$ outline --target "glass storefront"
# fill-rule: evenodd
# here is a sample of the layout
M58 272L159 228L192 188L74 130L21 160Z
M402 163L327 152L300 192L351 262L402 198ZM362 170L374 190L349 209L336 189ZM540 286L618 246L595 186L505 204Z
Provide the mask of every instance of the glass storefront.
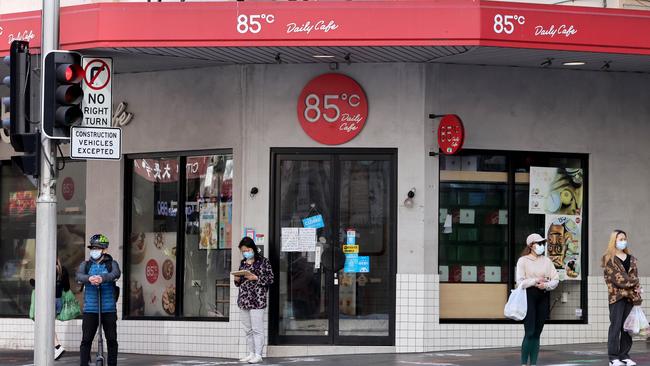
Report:
M529 233L538 233L548 238L547 254L560 274L561 282L552 295L550 320L555 321L586 321L586 288L582 268L586 268L586 215L587 158L583 155L548 153L507 152L500 153L464 151L460 156L440 156L439 264L440 284L440 316L442 320L472 319L503 320L503 307L514 282L515 267ZM482 298L482 306L476 306L471 299Z
M233 161L231 152L184 154L132 157L127 160L127 202L132 202L127 209L127 226L128 240L125 251L128 295L126 315L131 318L146 317L204 318L227 319L229 315L229 275L231 267L232 229L232 193Z
M28 280L35 278L35 267L36 207L37 187L9 162L2 161L0 167L0 316L27 317L29 310L32 289ZM73 277L80 263L84 260L86 235L85 231L86 167L85 162L66 161L64 168L60 171L57 188L57 254L62 264ZM71 280L71 288L80 300L77 287Z

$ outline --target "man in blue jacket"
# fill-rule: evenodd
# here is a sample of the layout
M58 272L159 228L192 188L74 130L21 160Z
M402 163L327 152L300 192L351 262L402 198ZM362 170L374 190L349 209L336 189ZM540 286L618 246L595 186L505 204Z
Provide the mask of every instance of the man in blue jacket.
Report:
M101 320L108 348L107 366L113 366L117 365L118 344L117 339L117 316L116 301L119 289L115 284L121 273L118 263L106 252L109 244L108 238L101 234L91 236L89 245L90 253L90 259L81 263L76 274L76 280L84 286L84 303L82 327L82 339L80 347L80 366L87 366L89 361L92 343L99 324L98 314L101 310ZM101 304L99 300L98 291L101 291Z

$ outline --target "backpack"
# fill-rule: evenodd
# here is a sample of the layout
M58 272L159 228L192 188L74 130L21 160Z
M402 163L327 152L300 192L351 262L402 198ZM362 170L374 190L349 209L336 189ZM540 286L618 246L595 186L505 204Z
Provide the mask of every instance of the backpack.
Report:
M120 291L120 287L118 286L117 285L115 281L113 281L114 291L114 301L117 302L119 298ZM92 264L90 260L86 261L85 262L85 266L84 273L88 275L90 268ZM109 273L112 272L112 264L113 260L111 260L105 263L106 267L106 268ZM85 289L84 288L84 284L81 285L81 290Z

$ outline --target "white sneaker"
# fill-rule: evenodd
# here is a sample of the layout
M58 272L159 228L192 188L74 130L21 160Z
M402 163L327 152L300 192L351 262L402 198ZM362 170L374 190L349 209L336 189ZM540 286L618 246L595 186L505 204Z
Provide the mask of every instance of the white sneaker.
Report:
M61 345L57 345L55 348L54 355L55 358L53 359L57 360L62 356L65 351L65 350Z
M239 359L239 362L247 362L254 358L255 356L255 354L253 353L249 353L249 355L243 358Z
M626 363L619 361L621 360L616 359L609 362L609 366L626 366Z
M254 355L254 357L248 361L248 363L253 364L261 363L263 361L262 356L258 355Z
M636 366L637 364L637 363L630 359L624 359L623 362L624 362L626 366Z

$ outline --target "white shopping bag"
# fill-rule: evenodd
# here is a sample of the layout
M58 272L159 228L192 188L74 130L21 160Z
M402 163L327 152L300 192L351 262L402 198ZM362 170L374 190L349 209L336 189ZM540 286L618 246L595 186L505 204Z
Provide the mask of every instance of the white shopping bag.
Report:
M643 311L641 306L634 306L630 313L626 319L623 326L624 330L633 335L642 334L646 334L650 325Z
M504 315L508 318L519 321L519 320L523 320L526 316L527 310L527 297L526 290L520 286L512 290L507 303L504 309Z

